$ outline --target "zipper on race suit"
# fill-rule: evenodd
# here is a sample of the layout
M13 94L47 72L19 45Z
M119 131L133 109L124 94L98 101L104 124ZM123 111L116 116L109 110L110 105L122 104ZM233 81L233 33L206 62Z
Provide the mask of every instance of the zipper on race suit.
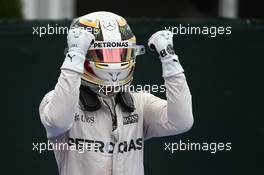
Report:
M117 121L116 110L115 109L117 104L114 103L114 100L111 99L111 101L112 101L114 105L113 106L114 109L112 111L112 109L107 102L103 99L104 102L108 108L111 114L112 120L112 127L113 127L112 131L115 131L117 128Z

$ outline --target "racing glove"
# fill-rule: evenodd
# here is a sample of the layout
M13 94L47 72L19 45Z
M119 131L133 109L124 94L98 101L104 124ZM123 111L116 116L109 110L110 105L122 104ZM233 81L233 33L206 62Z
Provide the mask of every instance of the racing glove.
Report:
M68 53L67 51L66 57L62 66L61 69L68 69L82 74L84 70L84 63L86 54L89 48L94 41L95 38L93 34L85 30L78 28L73 28L75 29L70 29L67 37L68 49Z
M148 45L151 51L155 51L158 55L162 63L163 77L169 77L178 74L182 73L184 71L181 65L180 64L178 57L175 53L173 49L173 33L167 30L163 30L155 33L149 38Z

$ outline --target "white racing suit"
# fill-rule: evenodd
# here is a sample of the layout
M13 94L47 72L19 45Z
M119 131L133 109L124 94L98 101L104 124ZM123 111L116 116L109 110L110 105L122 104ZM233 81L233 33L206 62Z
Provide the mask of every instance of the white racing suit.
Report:
M156 43L155 48L159 53L163 69L163 76L165 81L167 101L145 92L136 92L129 95L130 99L122 103L118 102L118 95L109 97L95 97L95 100L91 100L92 96L83 97L83 87L80 88L83 69L83 62L85 58L83 54L79 54L81 49L88 48L86 40L91 34L75 30L74 35L69 35L68 39L71 47L66 57L61 70L61 74L55 89L47 94L42 101L40 105L40 114L41 120L46 129L49 140L55 144L54 151L60 175L144 175L143 156L144 140L154 137L159 137L179 134L190 129L193 123L191 95L181 66L176 55L172 51L172 33L165 31L158 32L150 37L149 44L151 45ZM86 108L89 100L92 102L98 102L101 106L92 111ZM133 110L124 110L123 105L129 101L133 103Z
M48 139L54 143L64 143L75 147L80 149L55 149L54 151L60 175L82 175L86 174L93 175L144 175L143 156L144 140L154 137L159 137L180 134L190 129L193 122L191 96L184 74L182 73L169 77L165 78L166 93L167 101L159 98L149 93L143 92L131 93L134 101L135 109L132 113L122 111L119 105L114 104L113 97L106 98L98 97L102 105L97 111L91 112L85 111L79 101L79 89L81 82L81 74L66 69L62 69L58 82L54 90L50 92L45 96L40 105L40 114L41 120L46 129ZM113 131L111 115L116 115L117 121L117 128ZM84 151L79 151L82 147L79 145L86 146Z

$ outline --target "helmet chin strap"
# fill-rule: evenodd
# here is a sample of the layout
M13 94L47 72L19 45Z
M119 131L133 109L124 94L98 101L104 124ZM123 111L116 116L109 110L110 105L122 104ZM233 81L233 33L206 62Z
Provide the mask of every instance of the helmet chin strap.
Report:
M81 80L81 85L88 88L96 94L101 97L109 97L114 96L118 93L120 92L115 90L112 91L108 89L107 91L105 87L101 87L98 85L90 83L84 80Z
M99 91L94 89L94 90L89 86L87 86L81 85L80 90L80 99L81 103L85 110L90 111L95 111L101 108L101 103L97 96L103 97L114 97L116 103L119 103L121 106L123 111L132 112L135 110L134 102L132 96L129 92L116 92L112 94L103 94L105 93L98 94Z
M101 86L88 82L84 80L81 80L81 85L88 88L92 91L99 96L104 97L110 97L114 96L120 92L128 92L128 90L126 86L128 86L132 83L130 82L125 85L115 86Z

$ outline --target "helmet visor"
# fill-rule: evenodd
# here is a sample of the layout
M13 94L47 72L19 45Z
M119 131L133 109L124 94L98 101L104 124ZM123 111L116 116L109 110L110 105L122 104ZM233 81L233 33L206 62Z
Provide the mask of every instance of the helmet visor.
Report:
M93 49L89 49L85 58L91 61L97 62L108 63L117 63L126 62L132 59L134 59L137 57L135 56L141 55L145 53L145 49L144 46L134 46L136 47L122 48L107 48Z

